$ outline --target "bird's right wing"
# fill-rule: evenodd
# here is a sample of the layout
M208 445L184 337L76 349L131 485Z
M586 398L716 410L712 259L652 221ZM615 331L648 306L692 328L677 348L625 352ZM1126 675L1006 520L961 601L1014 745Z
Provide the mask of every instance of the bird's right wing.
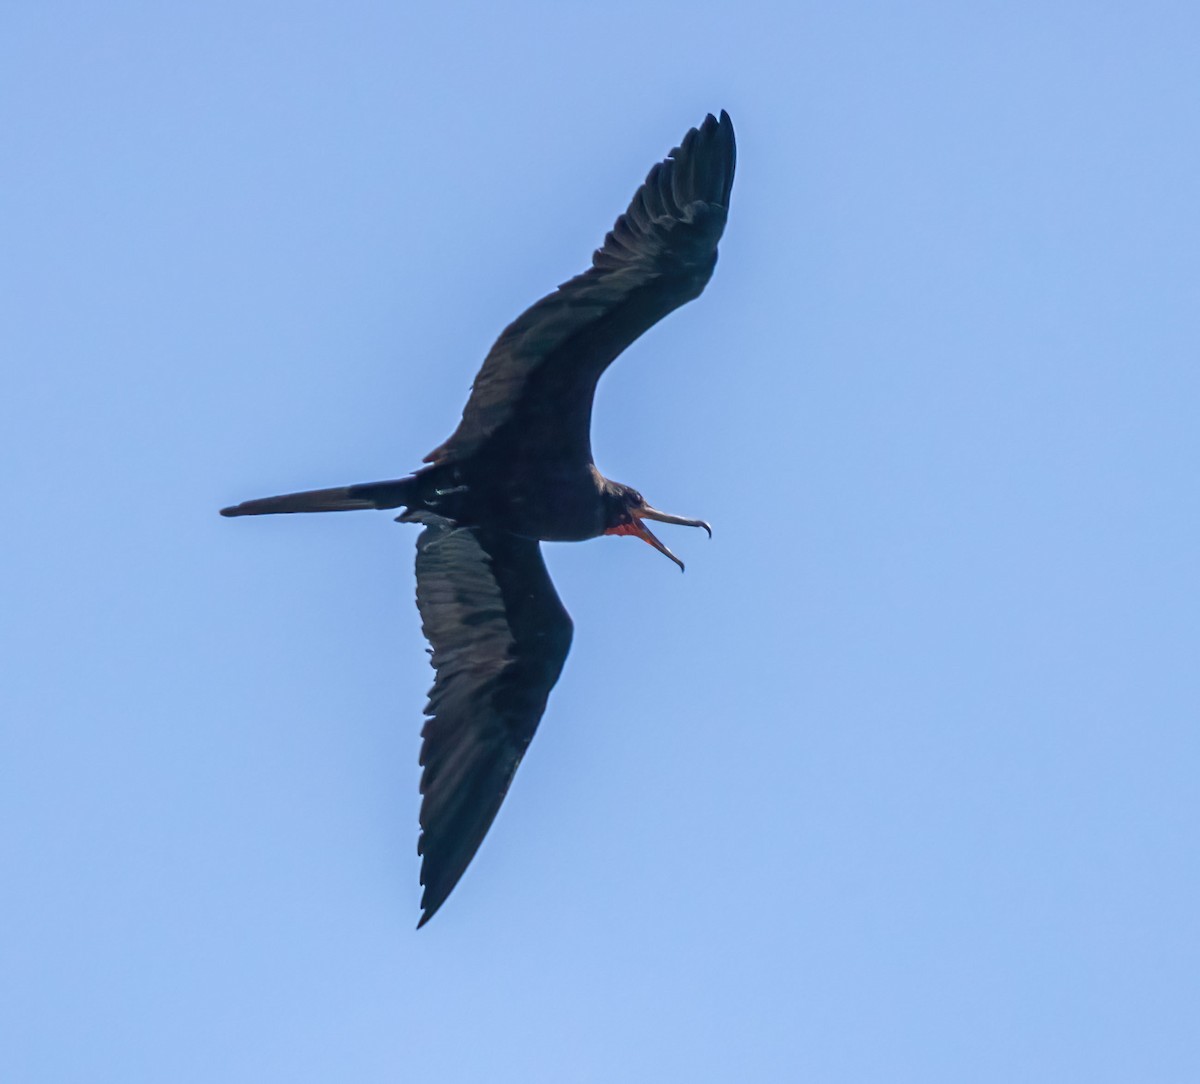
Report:
M426 457L426 462L439 463L469 458L489 444L489 453L528 462L566 459L574 464L591 462L590 423L595 384L609 364L635 339L674 309L700 295L712 274L728 210L736 156L732 123L725 112L689 131L667 159L655 165L593 257L593 266L529 308L502 333L481 366L456 433Z
M401 517L426 524L418 540L416 563L417 600L436 675L425 714L430 717L423 729L420 838L423 926L447 898L479 847L496 814L543 713L550 690L557 681L570 646L573 626L546 571L538 542L497 531L460 527L424 511Z

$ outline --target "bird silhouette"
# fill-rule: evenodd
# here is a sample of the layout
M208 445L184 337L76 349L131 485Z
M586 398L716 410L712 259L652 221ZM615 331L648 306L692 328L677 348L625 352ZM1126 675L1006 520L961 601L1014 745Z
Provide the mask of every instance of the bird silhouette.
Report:
M683 568L683 564L646 525L651 521L710 529L706 522L657 511L634 488L605 478L594 465L589 429L595 388L608 365L649 327L702 292L712 275L727 216L736 160L733 125L724 111L687 132L679 146L653 168L592 258L592 266L537 302L505 329L484 360L454 434L424 459L426 465L406 477L252 500L220 510L223 516L404 508L397 520L423 525L416 551L416 598L435 673L422 732L420 836L422 926L436 913L458 882L489 829L540 720L571 645L573 625L547 573L539 543L621 535L641 538Z

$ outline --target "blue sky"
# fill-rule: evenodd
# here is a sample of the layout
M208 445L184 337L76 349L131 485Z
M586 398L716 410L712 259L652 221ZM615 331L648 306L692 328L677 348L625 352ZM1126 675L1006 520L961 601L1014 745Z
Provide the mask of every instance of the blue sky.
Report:
M1200 16L1187 4L615 4L10 5L1 17L0 470L9 510L0 544L5 666L0 681L0 1056L6 1080L39 1081L1193 1081L1200 1078L1199 670L1200 240ZM224 522L215 510L245 497L403 474L455 427L473 373L498 331L525 306L582 267L649 167L706 113L728 108L739 135L739 172L719 267L706 295L647 334L606 376L593 436L599 466L661 507L711 520L714 540L664 528L688 574L627 539L548 547L551 570L577 625L573 654L498 821L462 885L418 935L417 739L430 675L412 597L413 531L380 514Z

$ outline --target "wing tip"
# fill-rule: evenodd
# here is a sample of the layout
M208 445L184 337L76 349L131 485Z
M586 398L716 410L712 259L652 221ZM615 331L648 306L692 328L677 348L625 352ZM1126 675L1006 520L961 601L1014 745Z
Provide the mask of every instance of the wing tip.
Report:
M422 914L415 929L420 929L426 925L440 909L449 897L461 876L457 877L447 886L443 884L435 890L435 886L431 884L432 878L427 879L425 864L423 861L420 877L420 882L423 888L420 905Z
M696 199L728 209L736 163L736 141L732 121L727 111L722 108L717 116L710 112L698 126L689 130L681 141L669 154L665 164L670 163L674 175L676 202L681 205Z

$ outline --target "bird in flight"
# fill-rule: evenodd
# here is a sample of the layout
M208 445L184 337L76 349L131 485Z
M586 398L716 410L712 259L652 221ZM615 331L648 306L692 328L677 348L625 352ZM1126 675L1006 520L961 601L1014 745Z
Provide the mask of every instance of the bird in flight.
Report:
M590 425L595 388L602 373L625 348L666 315L699 295L711 277L727 215L735 165L735 138L727 113L691 129L665 160L655 164L585 270L533 305L505 329L482 363L456 431L408 477L250 500L221 510L223 516L404 508L397 520L423 525L416 551L416 600L435 672L422 732L420 828L422 914L418 929L440 908L465 871L493 821L546 707L570 647L573 625L549 577L540 549L540 541L581 541L608 534L640 538L683 568L681 562L647 526L648 521L710 529L706 522L656 511L635 488L604 478L592 460Z

